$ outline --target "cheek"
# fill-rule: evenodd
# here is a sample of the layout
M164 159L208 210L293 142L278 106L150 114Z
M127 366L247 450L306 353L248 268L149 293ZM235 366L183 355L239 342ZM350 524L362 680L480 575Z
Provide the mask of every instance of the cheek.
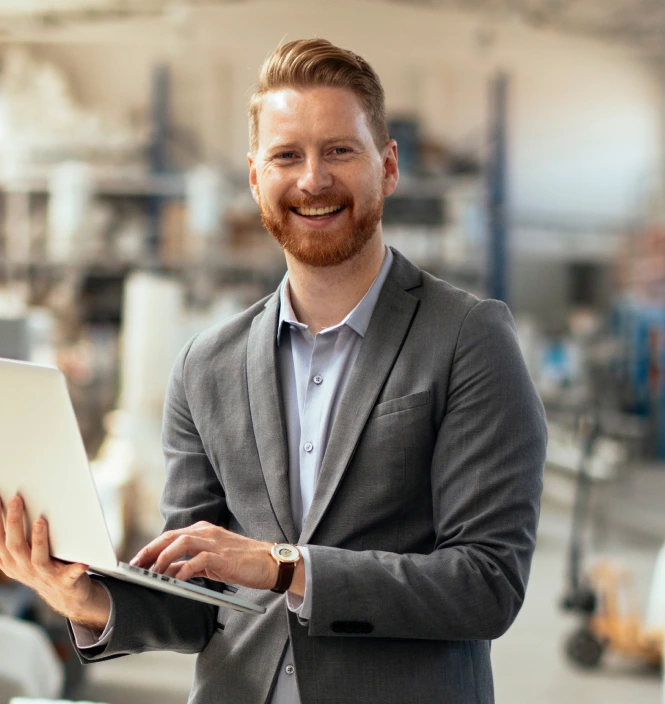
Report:
M283 179L277 178L269 173L260 179L259 188L260 194L263 200L271 204L279 203L285 197L288 192L288 184L283 183Z
M375 198L377 193L381 193L383 186L383 182L382 171L378 170L374 164L365 166L363 170L353 174L353 177L347 180L347 186L360 198L364 200L370 200Z

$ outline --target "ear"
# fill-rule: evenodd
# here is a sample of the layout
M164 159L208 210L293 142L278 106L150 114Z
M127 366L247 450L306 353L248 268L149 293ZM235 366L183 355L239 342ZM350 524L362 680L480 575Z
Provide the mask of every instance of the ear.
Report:
M254 157L250 151L247 155L249 170L249 184L253 199L259 205L259 192L257 180L256 167L256 163Z
M392 138L383 150L383 195L387 197L395 191L399 180L398 157L398 153L397 142Z

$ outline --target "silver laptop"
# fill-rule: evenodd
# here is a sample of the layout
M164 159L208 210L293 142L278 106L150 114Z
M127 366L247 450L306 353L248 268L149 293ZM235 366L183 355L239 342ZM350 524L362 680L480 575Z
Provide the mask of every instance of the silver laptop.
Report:
M33 519L42 516L48 521L51 555L63 561L87 564L90 572L99 573L191 599L254 614L264 614L265 608L233 596L236 589L226 584L222 593L118 561L107 527L63 374L56 368L0 359L0 494L5 504L13 495L20 494L26 507L28 538Z

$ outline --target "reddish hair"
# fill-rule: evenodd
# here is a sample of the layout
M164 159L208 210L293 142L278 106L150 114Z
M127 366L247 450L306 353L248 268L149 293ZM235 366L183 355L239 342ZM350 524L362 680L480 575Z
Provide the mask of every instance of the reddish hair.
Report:
M377 147L381 150L389 140L385 109L385 98L384 91L377 74L363 58L350 51L338 47L323 39L307 39L288 42L280 46L267 57L260 70L258 83L249 103L249 139L251 152L255 153L258 146L258 126L263 97L266 93L284 88L305 89L317 87L337 87L351 90L357 97L365 113Z

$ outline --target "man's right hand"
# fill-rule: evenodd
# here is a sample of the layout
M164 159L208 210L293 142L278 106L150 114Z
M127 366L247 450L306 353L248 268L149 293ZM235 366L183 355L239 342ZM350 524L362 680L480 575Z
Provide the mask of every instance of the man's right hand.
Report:
M34 521L32 529L32 545L28 544L25 533L23 503L20 497L16 496L9 501L4 524L1 515L2 503L0 499L0 570L9 577L31 588L55 610L75 622L103 631L110 615L110 600L104 587L92 580L86 572L87 566L79 563L69 564L51 558L49 551L48 527L43 517Z

